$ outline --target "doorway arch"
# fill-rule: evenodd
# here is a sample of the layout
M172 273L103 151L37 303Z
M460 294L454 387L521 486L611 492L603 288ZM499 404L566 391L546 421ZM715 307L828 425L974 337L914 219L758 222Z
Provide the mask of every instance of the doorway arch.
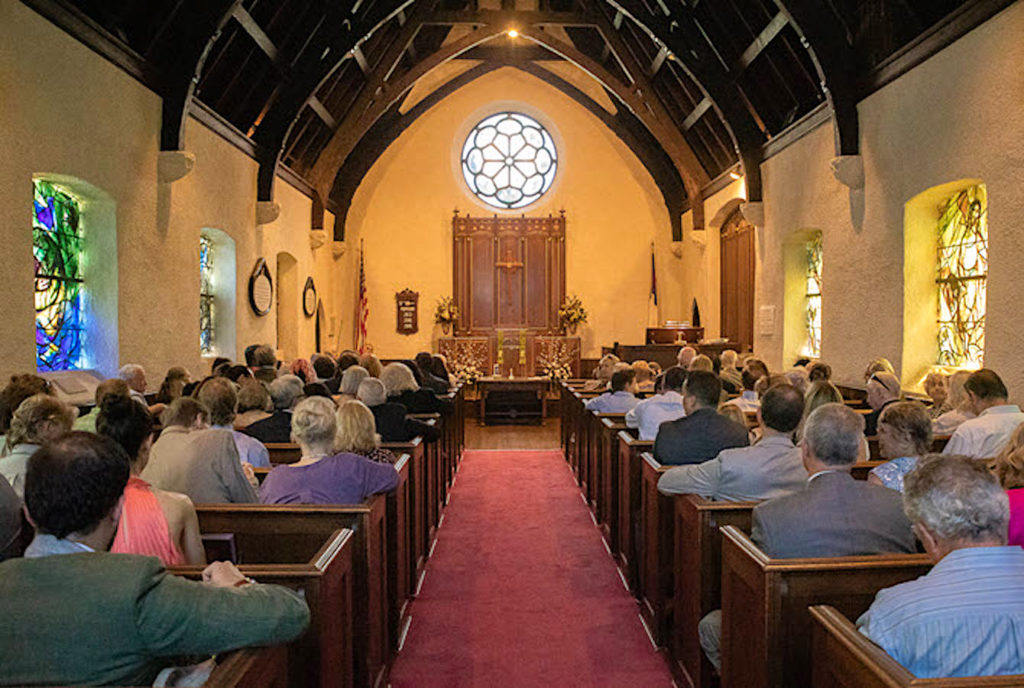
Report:
M753 343L755 257L755 227L743 217L741 210L738 206L723 222L720 233L720 272L721 336L737 343L740 351L751 350Z

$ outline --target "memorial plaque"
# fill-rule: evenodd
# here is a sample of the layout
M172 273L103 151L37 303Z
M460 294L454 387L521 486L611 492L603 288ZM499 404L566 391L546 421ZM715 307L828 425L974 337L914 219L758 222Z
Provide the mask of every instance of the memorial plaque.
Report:
M259 316L263 316L269 313L273 302L273 282L264 258L259 258L250 276L248 292L250 305L253 311Z
M397 330L398 334L408 335L415 334L418 330L418 292L406 289L396 294Z

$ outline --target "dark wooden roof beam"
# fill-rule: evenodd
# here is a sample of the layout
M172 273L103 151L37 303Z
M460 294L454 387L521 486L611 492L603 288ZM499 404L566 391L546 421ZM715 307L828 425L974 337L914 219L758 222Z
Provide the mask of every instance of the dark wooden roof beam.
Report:
M316 96L312 96L308 101L307 104L314 113L332 130L338 127L335 119L323 104Z
M233 17L241 26L245 31L273 63L280 66L281 60L280 52L271 39L244 7L240 4L234 8Z
M668 49L663 46L661 46L651 63L649 70L649 74L651 77L655 77L669 54Z
M352 49L351 54L353 58L360 68L364 75L369 75L371 70L363 53L359 45L357 45Z
M742 54L733 67L733 72L740 72L750 65L787 24L788 20L786 14L780 11L775 15L771 21L750 44Z
M711 108L712 104L710 99L706 97L697 104L697 105L686 117L681 126L684 131L688 130L693 127L696 122Z
M423 20L424 25L442 25L503 26L510 29L525 26L593 27L595 23L592 17L585 14L573 12L539 11L477 10L479 11L444 11L434 12Z

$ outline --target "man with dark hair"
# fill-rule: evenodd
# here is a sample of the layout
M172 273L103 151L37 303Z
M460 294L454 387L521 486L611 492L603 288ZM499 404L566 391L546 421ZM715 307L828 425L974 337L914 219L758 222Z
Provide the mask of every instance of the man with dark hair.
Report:
M168 574L156 558L107 552L118 525L124 488L129 476L129 459L115 441L87 433L72 433L38 451L30 460L26 482L26 506L38 534L22 558L0 563L0 685L151 685L158 672L176 656L214 654L249 645L270 645L288 642L303 632L310 621L307 605L296 593L280 586L256 584L242 575L231 563L219 562L206 567L201 584Z
M724 450L713 459L700 464L680 466L663 473L658 483L659 491L665 494L696 494L719 501L751 501L775 498L796 492L804 487L807 476L802 463L800 451L793 442L793 434L802 419L803 398L792 385L777 385L766 392L758 413L763 435L754 446Z
M829 403L815 409L806 420L800 449L803 466L808 477L806 486L798 492L766 501L754 508L751 539L771 558L782 558L855 556L888 553L914 553L915 540L910 523L903 512L900 494L896 491L853 478L850 471L858 456L863 440L863 418L843 404ZM717 610L705 616L699 624L700 643L710 662L717 668L720 662L721 612ZM780 385L769 389L765 396L777 389Z
M731 405L735 405L745 413L754 413L760 408L760 401L756 392L756 388L757 382L762 378L758 375L757 368L745 367L740 374L743 391L739 397L730 400L724 403Z
M338 376L337 364L334 359L330 356L322 354L315 354L312 360L312 366L317 378L317 382L323 383L331 394L337 394L339 389L340 381L340 376Z
M1024 420L1024 416L1019 407L1008 403L1008 392L1003 382L995 372L989 369L981 369L971 374L964 384L970 409L978 416L964 422L955 430L942 453L969 456L975 458L994 458L1008 442L1013 432Z
M253 369L256 367L255 356L255 352L259 345L253 344L246 347L244 351L244 357L245 365Z
M359 364L359 357L355 352L345 351L339 357L337 361L337 372L339 376L341 374L351 366Z
M639 439L644 440L654 440L662 423L683 417L685 413L682 403L682 389L687 377L687 370L678 366L672 366L663 373L660 393L643 400L626 413L625 422L628 428L639 428Z
M635 369L627 367L612 374L610 383L611 387L610 391L587 401L585 405L587 409L599 413L625 413L635 407L639 400L634 396L637 390Z
M1024 674L1024 646L1019 629L1024 627L1024 553L1019 546L1007 546L1007 528L1011 517L1007 495L985 463L961 456L927 455L907 477L903 497L904 508L935 566L924 576L878 592L873 605L857 620L858 629L918 678Z
M721 381L713 372L701 371L690 371L683 389L683 405L686 416L660 425L654 444L654 456L662 464L683 464L700 463L712 459L725 449L748 446L749 442L747 429L716 412L721 392Z

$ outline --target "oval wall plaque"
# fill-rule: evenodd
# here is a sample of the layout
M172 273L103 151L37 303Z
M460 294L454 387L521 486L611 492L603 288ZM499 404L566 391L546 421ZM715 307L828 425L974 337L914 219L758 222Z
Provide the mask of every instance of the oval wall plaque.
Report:
M312 277L308 277L305 284L303 292L303 306L306 317L311 317L316 313L317 303L317 296L314 282Z
M251 308L260 317L268 314L273 304L273 281L269 270L264 259L259 258L251 274L249 281L249 299Z

